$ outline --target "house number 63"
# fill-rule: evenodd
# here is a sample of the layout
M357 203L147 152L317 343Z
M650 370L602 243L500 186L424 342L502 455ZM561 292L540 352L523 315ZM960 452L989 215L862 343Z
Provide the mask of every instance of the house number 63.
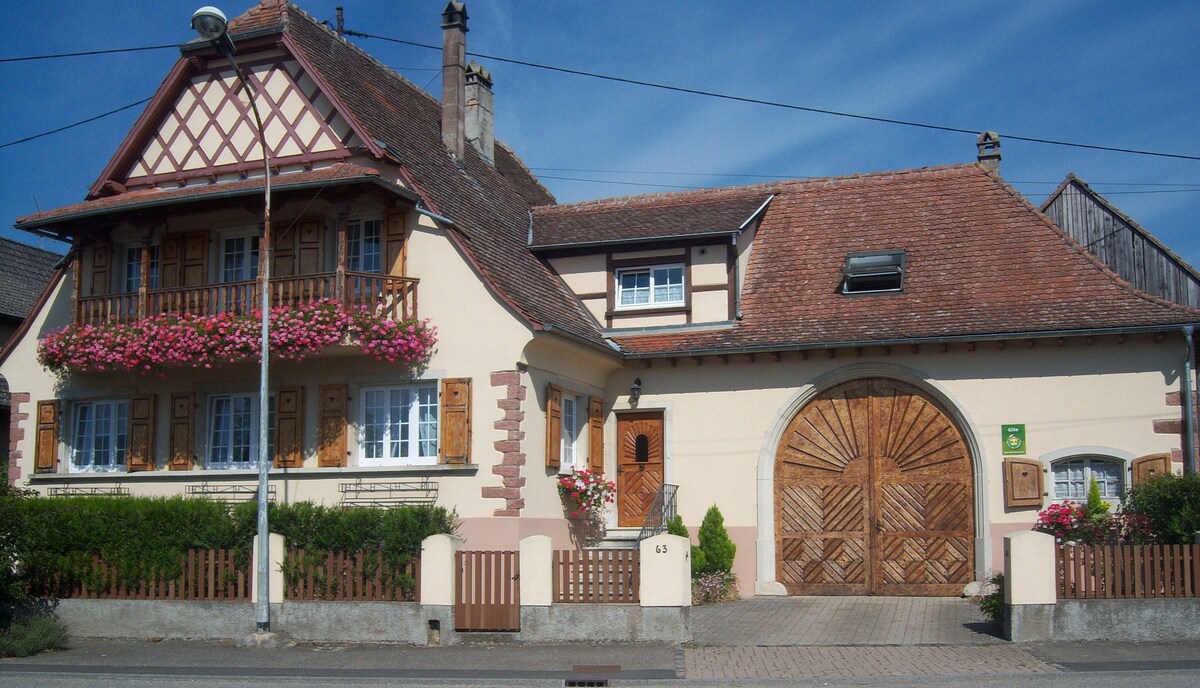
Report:
M668 546L664 544L658 544L655 548L655 553L661 554L668 552Z

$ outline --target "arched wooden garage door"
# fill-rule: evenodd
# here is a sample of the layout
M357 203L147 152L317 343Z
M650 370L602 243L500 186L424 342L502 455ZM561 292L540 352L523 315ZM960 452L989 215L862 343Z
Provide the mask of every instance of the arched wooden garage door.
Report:
M793 594L957 595L974 577L974 506L971 458L961 435L946 413L927 394L908 384L886 379L863 379L830 388L804 407L790 423L778 447L775 470L777 554L777 579Z

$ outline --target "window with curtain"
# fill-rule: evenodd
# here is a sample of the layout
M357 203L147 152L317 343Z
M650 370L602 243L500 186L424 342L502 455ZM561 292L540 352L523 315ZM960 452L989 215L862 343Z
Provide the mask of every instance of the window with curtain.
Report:
M364 389L361 395L360 453L359 464L365 466L424 465L438 463L439 416L437 384L432 383L392 387Z

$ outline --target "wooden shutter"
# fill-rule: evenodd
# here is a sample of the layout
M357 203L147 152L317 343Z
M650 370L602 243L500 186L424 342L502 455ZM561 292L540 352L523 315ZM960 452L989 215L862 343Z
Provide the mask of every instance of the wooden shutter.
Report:
M160 255L160 286L165 289L180 287L180 279L183 245L181 236L174 235L164 237L161 244Z
M347 386L343 384L320 385L320 419L318 443L318 467L341 467L346 465L346 432L347 424L346 415L348 396Z
M1171 474L1171 456L1168 452L1140 457L1132 461L1131 467L1132 473L1132 484L1136 485L1151 478Z
M1044 473L1042 464L1038 461L1020 458L1006 458L1003 463L1004 479L1004 496L1006 508L1019 508L1032 507L1039 508L1043 505L1044 482Z
M90 249L91 259L91 295L96 296L110 294L112 282L112 245L108 242L93 244Z
M169 441L170 449L169 466L170 470L192 470L194 463L194 396L190 393L179 393L171 395L171 414L169 432Z
M59 421L59 400L42 400L37 403L37 431L35 453L35 473L52 473L57 471L58 455Z
M440 444L441 462L449 464L470 464L471 432L471 409L472 395L470 378L448 378L441 381L441 439Z
M384 237L385 257L383 263L383 273L398 276L406 275L406 250L405 245L406 219L407 213L403 211L388 213L383 226Z
M277 393L275 408L274 465L278 468L303 468L304 456L303 452L304 430L303 418L304 414L304 386L282 387Z
M279 236L272 239L273 243L271 247L272 267L272 277L289 277L296 274L295 248L298 242L298 233L294 227L288 230L285 226L286 231Z
M604 408L602 399L594 397L588 397L588 414L589 436L588 446L589 452L589 466L592 471L597 474L603 473L604 455L603 439L604 435Z
M203 286L207 281L208 237L206 232L188 234L183 239L181 278L181 286L188 287Z
M155 470L155 452L157 395L151 394L132 397L129 402L127 451L126 456L126 468L128 472Z
M561 464L562 407L562 389L553 384L548 384L546 408L546 467L558 470Z
M312 275L322 271L321 250L321 234L322 222L318 220L307 220L299 223L296 229L297 237L296 275Z

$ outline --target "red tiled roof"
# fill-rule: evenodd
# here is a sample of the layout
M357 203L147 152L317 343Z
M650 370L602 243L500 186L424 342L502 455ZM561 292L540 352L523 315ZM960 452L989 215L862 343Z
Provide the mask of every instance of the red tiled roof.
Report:
M282 26L286 23L288 17L287 2L283 0L261 0L256 5L229 22L228 30L231 35L260 31Z
M613 337L627 355L646 355L755 347L786 347L1134 327L1151 327L1200 322L1200 312L1171 304L1136 291L1039 213L1003 181L976 164L780 184L760 224L745 278L741 319L732 329L666 334L642 334ZM839 292L846 256L853 251L906 250L907 261L903 292L847 296Z
M534 208L533 248L598 243L616 243L655 238L669 238L723 232L736 232L770 196L768 188L759 186L704 190L674 194L659 194L608 199Z
M258 177L239 181L191 185L180 188L152 188L132 191L110 196L106 196L36 213L16 219L15 226L21 228L42 226L54 221L63 221L121 211L136 207L168 205L193 201L212 196L223 196L254 192L263 188L263 179ZM294 186L345 181L377 179L380 173L376 170L347 163L336 163L328 167L309 171L272 176L272 190L283 191Z
M554 203L554 199L507 146L496 140L494 167L481 160L473 147L467 145L465 159L456 163L442 143L440 128L441 107L439 102L353 45L322 26L292 5L287 35L300 54L366 130L369 137L386 143L387 150L410 174L434 211L452 219L461 231L456 235L474 266L505 302L535 326L552 325L607 349L597 324L558 278L526 248L530 207Z

